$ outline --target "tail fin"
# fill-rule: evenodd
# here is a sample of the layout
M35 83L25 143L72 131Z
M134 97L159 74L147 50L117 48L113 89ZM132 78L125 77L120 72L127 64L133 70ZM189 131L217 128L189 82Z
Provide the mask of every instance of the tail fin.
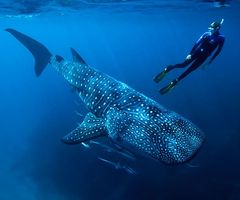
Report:
M48 49L40 43L37 41L24 34L17 31L9 28L5 30L10 33L26 47L31 53L34 56L35 60L35 72L37 76L39 76L48 64L52 55Z

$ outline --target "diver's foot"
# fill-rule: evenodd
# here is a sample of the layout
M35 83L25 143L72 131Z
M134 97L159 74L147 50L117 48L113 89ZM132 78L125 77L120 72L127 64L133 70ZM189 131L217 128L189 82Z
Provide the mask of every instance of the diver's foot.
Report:
M158 83L164 78L168 71L167 70L167 66L165 69L152 79L157 83Z
M161 91L159 91L161 95L163 95L171 91L176 85L178 81L176 79L171 82L166 86L161 89L159 90Z

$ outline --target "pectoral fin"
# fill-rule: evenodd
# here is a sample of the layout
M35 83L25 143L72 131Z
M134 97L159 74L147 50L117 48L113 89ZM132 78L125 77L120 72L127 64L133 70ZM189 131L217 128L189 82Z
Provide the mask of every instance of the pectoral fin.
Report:
M92 113L88 113L85 118L83 122L75 129L67 135L62 138L62 140L64 143L71 144L76 144L90 140L101 136L106 136L107 134L107 130L106 128L103 120L94 116Z

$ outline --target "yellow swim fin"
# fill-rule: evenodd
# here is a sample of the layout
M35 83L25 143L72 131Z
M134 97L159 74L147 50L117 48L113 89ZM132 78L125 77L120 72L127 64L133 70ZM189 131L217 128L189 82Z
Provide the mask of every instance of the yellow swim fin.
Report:
M165 69L153 78L153 80L157 83L158 83L166 76L167 72L167 68L165 68Z
M161 89L160 88L160 92L159 90L160 94L164 95L165 94L169 92L175 87L176 83L175 84L173 80L172 82L171 82L166 86Z

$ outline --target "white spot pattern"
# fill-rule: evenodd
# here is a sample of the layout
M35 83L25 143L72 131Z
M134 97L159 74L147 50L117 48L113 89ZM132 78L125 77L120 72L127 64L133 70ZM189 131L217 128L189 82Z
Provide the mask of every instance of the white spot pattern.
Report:
M123 142L128 144L132 147L154 158L169 164L181 163L191 158L199 148L203 142L204 138L204 134L193 124L189 121L175 113L167 110L154 101L129 87L125 84L114 79L88 66L73 62L62 61L62 63L52 62L57 71L63 75L70 85L74 87L87 107L97 118L101 118L103 121L109 136L120 143ZM92 126L85 126L85 121L81 124L80 131L77 129L77 137L70 139L78 141L83 139L81 135L84 135L87 130L92 130ZM94 128L93 133L98 131Z

